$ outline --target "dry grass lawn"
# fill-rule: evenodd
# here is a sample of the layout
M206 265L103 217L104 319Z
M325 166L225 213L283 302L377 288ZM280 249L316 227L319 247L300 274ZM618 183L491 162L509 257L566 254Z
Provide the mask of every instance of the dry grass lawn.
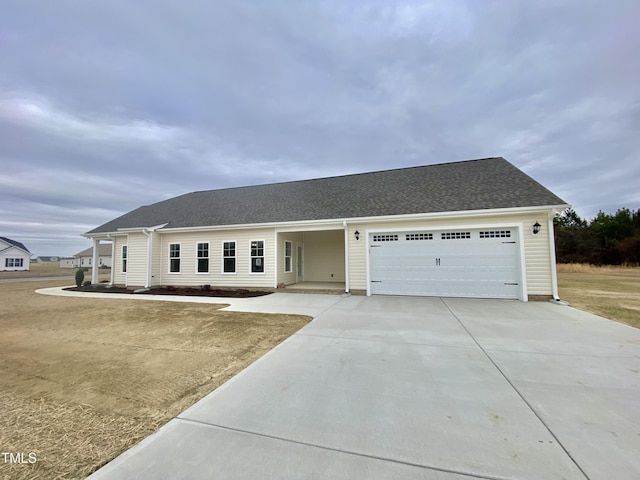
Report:
M30 270L26 271L0 271L0 284L3 280L22 279L30 279L52 277L67 277L73 279L75 274L76 268L61 268L58 261L50 263L34 263L30 264ZM99 280L110 280L111 269L99 269ZM92 268L89 268L85 275L85 280L90 280ZM72 279L70 284L74 284Z
M611 266L599 267L590 265L570 264L559 264L558 271L559 294L561 298L570 302L572 306L592 313L636 327L640 329L640 267L615 267Z
M308 322L310 317L222 312L214 305L108 299L90 299L46 296L35 294L34 289L70 283L63 281L0 283L0 443L3 452L24 453L36 452L36 464L9 465L0 455L0 479L68 479L83 478L152 432L270 350Z

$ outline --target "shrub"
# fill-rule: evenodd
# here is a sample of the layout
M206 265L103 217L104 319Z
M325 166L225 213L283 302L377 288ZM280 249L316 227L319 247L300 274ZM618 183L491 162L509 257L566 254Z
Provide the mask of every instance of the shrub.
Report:
M83 285L83 286L87 287L85 286L91 286L91 281L88 281L88 280L84 282Z
M82 286L84 279L84 273L82 269L80 268L79 268L76 270L75 277L76 286L78 287Z

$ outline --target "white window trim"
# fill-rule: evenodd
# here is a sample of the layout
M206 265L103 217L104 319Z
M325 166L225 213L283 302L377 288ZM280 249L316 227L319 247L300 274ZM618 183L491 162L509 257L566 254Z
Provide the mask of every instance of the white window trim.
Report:
M168 262L167 266L168 268L168 272L166 272L170 275L180 275L182 270L182 253L181 242L171 242L169 243L168 244L168 249L167 253L168 257ZM180 267L179 271L175 272L171 272L171 259L172 261L171 252L171 246L174 245L179 245L179 249L180 255L181 256L177 257L180 261Z
M195 273L198 275L209 275L211 272L211 243L208 241L196 241L195 262ZM205 258L209 261L208 268L206 272L198 272L198 266L199 260ZM198 257L198 246L201 244L207 244L207 249L208 257Z
M128 263L129 257L128 244L123 244L121 250L121 256L120 260L121 272L122 274L126 274L128 270L129 262ZM125 247L127 251L126 255L126 259L124 255L124 251ZM126 264L126 268L123 269L125 260L127 262Z
M250 257L249 266L249 273L252 275L265 275L266 271L266 240L262 239L253 239L249 241L249 259ZM254 242L263 242L263 255L260 257L259 256L253 257L251 250L252 250L251 245ZM253 258L262 258L263 260L263 272L252 272L252 262Z
M237 275L238 269L238 242L235 240L223 240L221 246L222 244L221 259L222 257L221 270L221 275ZM235 258L235 271L231 272L224 272L224 264L225 258ZM224 244L226 243L234 243L234 247L235 255L232 257L225 257L225 251Z
M284 272L287 273L292 273L293 271L293 242L285 239L284 244L284 249L283 253L284 261ZM287 255L287 244L289 244L290 248L290 253L291 254ZM287 271L287 259L289 259L289 268Z

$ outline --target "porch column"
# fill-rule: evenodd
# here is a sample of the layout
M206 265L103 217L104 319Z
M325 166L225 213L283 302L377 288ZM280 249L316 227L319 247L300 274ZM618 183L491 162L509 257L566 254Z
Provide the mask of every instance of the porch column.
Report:
M98 278L99 256L99 250L100 240L96 238L93 238L93 248L92 269L92 273L91 284L98 284Z
M345 293L349 293L350 288L349 271L349 232L347 222L343 220L344 234L344 238L345 246L344 244L345 256Z

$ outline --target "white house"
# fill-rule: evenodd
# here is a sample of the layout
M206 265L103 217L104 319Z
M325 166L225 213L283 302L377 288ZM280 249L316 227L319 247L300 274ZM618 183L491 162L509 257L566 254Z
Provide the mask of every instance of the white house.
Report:
M112 283L129 286L202 285L233 287L272 287L312 282L332 283L347 292L367 294L527 299L557 297L553 219L555 213L569 207L567 203L501 157L283 183L194 192L138 208L84 234L98 245L103 241L113 242Z
M60 268L74 268L76 267L78 262L75 257L65 257L60 259Z
M94 248L91 247L80 252L74 255L74 267L91 267L97 262L98 267L112 267L112 243L107 243L105 244L100 244L98 250L98 255L96 260L94 260Z
M31 254L23 244L5 237L0 237L0 270L7 271L22 271L29 270L30 266L30 260Z

